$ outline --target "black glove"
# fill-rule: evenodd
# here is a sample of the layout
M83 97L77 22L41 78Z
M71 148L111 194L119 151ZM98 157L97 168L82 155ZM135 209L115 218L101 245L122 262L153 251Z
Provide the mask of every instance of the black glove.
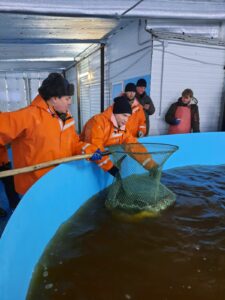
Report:
M109 171L108 169L108 174L109 172L112 176L116 177L118 175L119 171L119 169L115 166L113 166Z

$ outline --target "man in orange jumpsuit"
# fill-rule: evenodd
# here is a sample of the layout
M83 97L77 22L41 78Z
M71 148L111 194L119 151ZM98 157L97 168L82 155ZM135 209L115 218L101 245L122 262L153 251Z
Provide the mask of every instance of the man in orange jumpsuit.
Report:
M137 139L127 130L126 125L128 121L132 114L132 110L130 104L125 96L121 96L114 99L114 103L113 106L108 107L104 112L94 116L86 123L81 134L81 140L93 144L102 151L104 151L106 146L124 144L125 146L125 151L130 153L135 152L145 152L141 159L139 155L138 159L133 153L132 157L137 160L142 164L144 168L148 170L157 166L149 153L146 153L148 151L142 145L138 143ZM119 170L112 162L108 156L104 156L101 160L97 161L98 165L104 170L108 172L115 177ZM136 145L131 144L135 143Z
M7 144L11 145L13 153L14 166L17 168L28 166L77 154L86 153L92 153L96 151L97 147L80 141L79 137L75 130L75 121L69 112L69 108L71 104L71 97L74 93L74 86L70 83L58 73L51 73L43 82L39 89L39 93L28 107L12 112L0 113L0 145L3 146ZM18 175L15 176L15 186L18 193L23 195L39 178L53 168L49 167L44 169ZM91 159L93 160L101 158L101 154L96 152Z
M146 119L143 107L142 106L138 101L136 98L136 85L132 83L128 83L125 87L125 96L129 102L131 106L132 110L132 115L129 119L126 125L126 127L134 137L142 137L146 135Z

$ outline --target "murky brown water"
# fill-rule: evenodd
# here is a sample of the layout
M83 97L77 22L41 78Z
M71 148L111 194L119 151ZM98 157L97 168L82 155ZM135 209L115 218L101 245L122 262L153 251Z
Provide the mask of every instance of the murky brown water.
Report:
M179 300L188 299L194 300L225 299L225 166L217 167L192 167L178 169L164 173L162 182L178 195L175 204L155 218L148 218L135 223L130 223L114 218L104 207L104 199L92 202L76 216L67 223L64 229L60 231L52 244L44 254L39 264L28 299L36 300L53 299L104 300L113 300L132 299L136 300L163 299Z

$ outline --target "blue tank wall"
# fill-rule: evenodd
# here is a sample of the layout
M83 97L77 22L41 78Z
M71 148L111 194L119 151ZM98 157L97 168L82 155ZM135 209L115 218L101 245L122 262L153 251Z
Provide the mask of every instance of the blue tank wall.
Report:
M0 277L0 300L20 300L25 299L34 268L49 241L54 235L60 225L68 220L86 200L104 188L112 182L112 177L98 168L95 164L85 161L79 161L58 166L39 180L25 195L7 225L0 241L0 264L1 268ZM225 133L201 133L199 134L173 135L167 136L158 136L141 139L144 142L165 143L178 145L179 149L166 163L164 169L189 165L213 165L225 163Z

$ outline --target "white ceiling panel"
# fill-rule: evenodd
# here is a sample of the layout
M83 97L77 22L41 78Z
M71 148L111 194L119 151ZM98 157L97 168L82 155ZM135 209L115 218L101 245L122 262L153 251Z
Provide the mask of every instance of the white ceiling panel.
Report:
M220 41L225 40L224 36L225 28L224 24L225 18L225 0L112 0L82 0L78 1L72 0L26 0L0 1L0 71L3 71L9 64L10 70L14 60L14 68L24 70L28 67L32 70L32 63L34 68L38 66L47 67L55 65L55 67L69 64L63 61L63 58L74 62L74 57L79 56L90 44L104 42L107 37L114 31L123 26L133 18L140 18L148 20L148 29L153 31L158 37L171 38L180 38L183 28L187 38L191 32L197 33L199 26L204 33L203 42L210 38ZM61 63L46 62L46 60L54 58ZM32 60L37 59L43 59L43 62L38 64ZM158 21L159 26L151 22ZM173 26L172 32L167 28ZM176 23L172 25L168 20ZM161 24L165 24L162 30ZM199 24L199 20L204 23ZM24 63L20 62L24 59Z
M56 68L64 64L64 70L68 64L64 63L63 59L70 60L70 66L76 56L78 56L93 43L100 43L108 33L112 31L118 24L118 20L107 18L96 18L66 17L54 16L30 15L10 13L0 13L0 71L4 71L7 67L7 62L11 63L14 60L14 70L21 68L21 71L28 69L32 69L32 63L36 59L43 59L42 68L49 68L49 65ZM62 62L59 64L52 62L47 64L46 61L54 58ZM34 70L38 64L33 64ZM17 62L24 60L24 64ZM11 65L9 65L11 71Z

